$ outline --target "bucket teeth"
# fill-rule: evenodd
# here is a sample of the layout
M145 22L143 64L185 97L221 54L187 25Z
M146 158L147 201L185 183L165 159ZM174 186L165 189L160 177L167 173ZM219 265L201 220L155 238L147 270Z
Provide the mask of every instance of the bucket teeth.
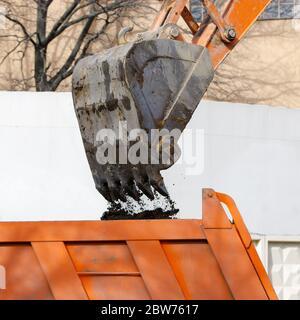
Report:
M149 182L150 181L146 181L148 182L140 183L137 184L139 188L150 200L154 200L154 198L155 198L151 188L151 186Z
M158 168L149 167L147 168L148 174L150 177L150 182L154 189L160 193L162 195L167 197L169 195L166 187L164 183L163 177L161 175L158 169Z
M114 200L112 201L116 201L120 200L120 188L114 180L108 180L108 184L109 190L111 197Z
M103 196L108 202L112 202L113 200L110 193L107 182L103 182L98 185L96 185L96 188Z
M115 171L113 175L109 169L104 173L106 178L96 185L97 190L102 194L107 201L112 202L122 200L120 201L126 202L128 196L132 198L137 201L139 201L142 194L146 195L150 200L154 200L155 196L153 190L155 190L164 196L168 196L168 192L162 177L157 168L153 169L151 166L143 167L132 167L131 170L125 170L119 166L117 172Z
M155 183L154 182L153 186L160 194L166 197L169 195L166 187L163 180L160 181Z
M118 188L118 197L121 201L125 202L127 201L126 197L126 193L124 193L124 188L123 188L121 183L119 180L117 184Z
M151 187L150 180L145 169L141 166L139 168L135 168L133 169L133 173L135 180L136 184L143 194L144 193L150 200L154 200L154 198L155 198Z
M129 196L131 196L134 200L139 201L140 197L140 193L138 191L135 185L135 184L134 180L130 180L132 181L129 181L128 186L127 184L126 190Z
M154 200L155 196L153 190L154 189L162 195L167 197L169 195L167 189L165 185L162 177L157 168L154 169L150 166L145 167L147 168L139 167L130 168L133 169L125 172L123 168L118 167L118 175L115 171L114 174L108 174L109 170L104 173L106 180L101 180L96 186L97 190L102 194L107 201L112 202L122 200L120 201L126 202L128 196L138 201L143 194L147 196L150 200Z
M159 172L158 175L159 176L154 177L156 178L152 180L151 183L154 189L160 193L162 195L166 197L169 195L166 187L163 180L163 179Z

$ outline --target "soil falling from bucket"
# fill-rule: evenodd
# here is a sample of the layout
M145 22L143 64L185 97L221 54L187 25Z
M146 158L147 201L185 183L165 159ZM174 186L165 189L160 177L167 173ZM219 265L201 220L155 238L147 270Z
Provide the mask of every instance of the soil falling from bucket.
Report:
M107 211L102 214L101 220L128 220L151 219L177 219L177 215L180 210L175 208L176 205L174 201L169 198L171 197L164 197L156 193L155 196L155 200L151 201L145 198L142 198L138 201L136 201L131 198L126 202L121 202L121 201L109 203L109 206Z

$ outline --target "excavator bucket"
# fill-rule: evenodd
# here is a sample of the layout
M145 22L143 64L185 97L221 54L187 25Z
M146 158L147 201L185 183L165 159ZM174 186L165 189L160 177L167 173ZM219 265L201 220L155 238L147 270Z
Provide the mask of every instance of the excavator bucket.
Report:
M194 45L179 41L164 39L156 39L130 43L115 47L98 54L86 57L78 62L73 73L73 99L85 149L97 190L109 201L126 200L128 195L138 200L143 193L150 199L154 199L154 189L167 197L167 193L160 171L172 166L176 160L174 154L167 163L163 162L160 155L153 164L153 160L148 154L153 154L152 150L161 150L162 144L162 139L153 139L153 132L172 132L175 128L177 133L181 133L186 126L213 78L213 69L207 49L198 45ZM175 139L173 139L169 150L174 150ZM141 148L135 153L131 151L137 149L137 142ZM114 145L115 150L108 148L108 144ZM137 139L133 144L133 135Z

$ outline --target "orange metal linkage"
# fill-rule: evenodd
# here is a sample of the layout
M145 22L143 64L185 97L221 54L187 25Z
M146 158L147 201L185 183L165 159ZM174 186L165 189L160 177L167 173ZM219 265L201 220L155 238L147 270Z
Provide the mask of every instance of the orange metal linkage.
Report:
M272 0L218 0L214 2L211 0L202 0L210 16L210 22L206 25L199 25L193 18L188 8L189 4L189 0L164 0L160 11L152 25L151 30L155 30L160 27L169 24L177 24L181 16L193 35L192 43L202 45L207 47L210 53L212 62L215 70L224 59L241 39L271 1ZM183 41L187 41L181 33L176 39Z

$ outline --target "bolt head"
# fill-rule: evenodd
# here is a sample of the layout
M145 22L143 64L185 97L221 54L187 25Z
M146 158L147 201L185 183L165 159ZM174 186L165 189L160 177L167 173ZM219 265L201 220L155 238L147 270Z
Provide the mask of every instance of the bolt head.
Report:
M231 41L235 39L236 37L236 32L234 28L231 27L227 29L226 32L226 37L229 38L227 39Z
M169 32L170 36L174 38L178 37L180 33L178 28L174 27L172 27Z

